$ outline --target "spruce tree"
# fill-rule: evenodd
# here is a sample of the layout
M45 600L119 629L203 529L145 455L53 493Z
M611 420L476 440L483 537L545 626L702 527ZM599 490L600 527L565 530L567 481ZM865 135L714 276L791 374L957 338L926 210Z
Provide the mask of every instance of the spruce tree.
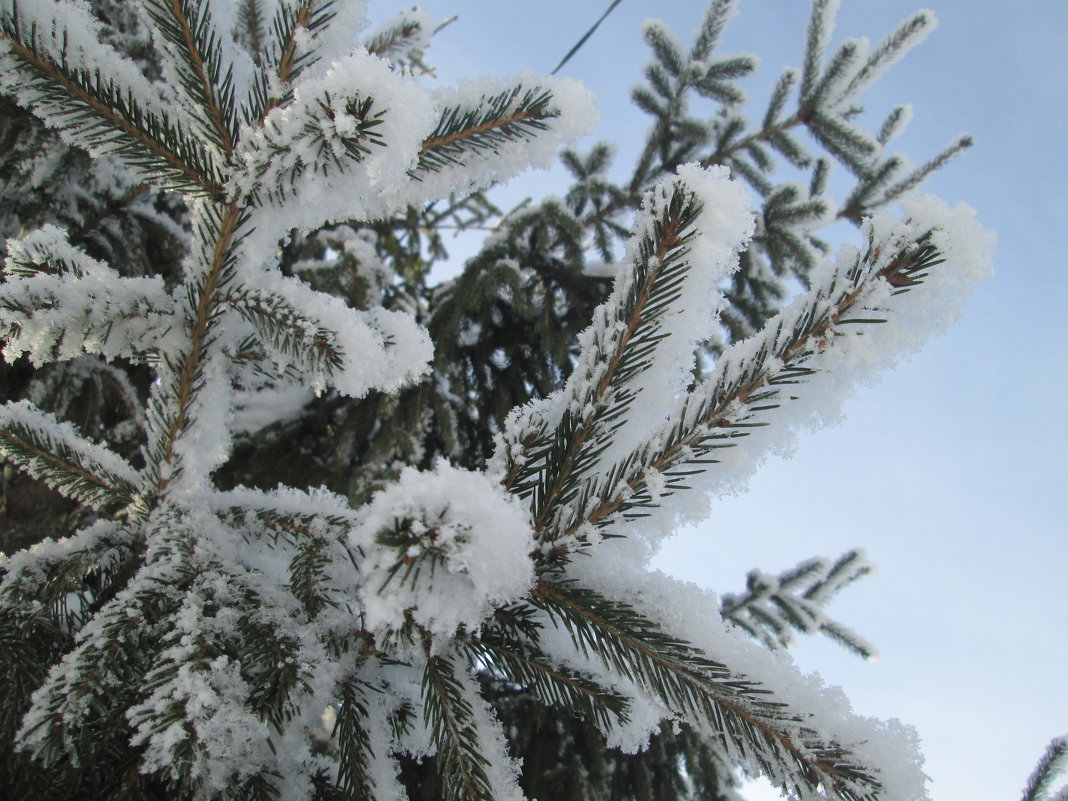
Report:
M970 142L961 137L917 167L886 147L909 117L902 105L873 134L856 125L864 90L934 25L929 11L910 17L873 49L854 39L827 51L836 3L814 0L799 69L784 72L757 124L746 119L739 81L755 70L753 57L720 57L715 49L737 3L713 0L689 45L656 22L644 31L654 57L634 98L653 124L628 181L609 180L610 145L561 155L574 180L566 196L502 213L484 191L579 139L589 96L571 82L529 75L430 90L426 49L436 25L418 10L403 12L357 42L362 3L321 0L3 2L1 222L7 241L0 309L5 359L0 451L20 476L5 473L7 502L27 510L0 569L4 755L0 781L13 798L735 798L739 771L763 774L792 794L869 800L923 795L909 732L856 718L774 656L798 632L825 634L866 656L871 647L825 614L826 601L869 568L859 554L809 561L777 578L752 572L745 591L720 603L647 570L648 555L695 495L732 483L785 432L835 405L851 380L891 362L949 319L986 268L985 236L968 213L909 193ZM455 280L431 286L430 266L447 256L445 230L494 228ZM820 232L836 218L857 224L861 245L832 255ZM838 202L826 192L833 163L852 174L854 187ZM1031 783L1038 799L1060 754L1053 746Z

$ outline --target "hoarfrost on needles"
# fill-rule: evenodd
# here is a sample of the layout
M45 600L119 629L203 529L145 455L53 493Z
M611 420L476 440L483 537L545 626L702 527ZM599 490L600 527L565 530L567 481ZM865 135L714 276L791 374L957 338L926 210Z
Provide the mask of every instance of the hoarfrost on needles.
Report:
M612 448L600 458L607 465L620 460L647 438L650 431L661 425L692 379L696 348L709 337L725 304L722 288L723 281L739 268L738 255L754 232L755 224L751 198L740 182L731 179L727 167L703 168L696 164L686 164L677 168L678 182L664 182L660 188L649 193L633 226L625 262L632 262L638 258L637 248L642 236L652 233L657 223L657 193L692 192L702 204L702 211L690 230L679 232L679 238L693 233L686 258L691 264L677 290L683 297L658 319L660 331L665 337L649 367L631 385L638 396L627 412L625 425L615 433ZM617 281L607 306L620 302L628 287L628 273L624 273Z
M362 552L360 598L365 627L384 633L402 630L409 621L445 641L461 627L474 631L495 607L526 595L534 580L534 567L530 555L535 545L527 514L518 500L504 490L491 475L458 469L441 460L432 470L423 472L405 467L397 482L375 494L350 536L350 543Z
M376 799L402 798L393 753L424 757L447 747L419 677L456 659L449 700L466 716L495 798L519 801L518 769L476 673L488 666L462 653L516 607L515 653L565 684L588 680L610 690L627 712L598 719L611 745L640 751L660 722L684 716L740 763L789 784L811 767L822 778L821 739L876 774L887 799L923 799L923 776L913 731L854 715L843 695L723 623L715 596L649 570L649 556L680 519L702 515L707 502L680 490L679 470L703 459L702 472L685 481L710 495L738 488L768 452L790 448L796 430L833 420L847 394L949 323L988 268L994 239L977 226L972 211L922 197L903 203L905 220L883 214L866 223L870 254L849 248L811 273L811 287L753 337L725 350L708 378L695 384L695 353L718 326L726 286L756 228L750 195L724 168L685 164L646 192L611 293L580 337L573 372L557 391L510 412L487 470L465 470L440 459L427 471L405 466L361 508L324 489L216 490L211 476L230 457L234 436L298 414L313 387L356 398L409 387L429 371L434 355L429 332L401 307L425 302L417 292L386 310L400 287L369 224L450 195L486 188L532 166L547 166L597 122L591 94L576 82L523 74L430 90L402 65L427 45L433 22L417 9L396 18L397 40L368 38L378 55L355 45L366 3L338 4L332 25L294 24L287 43L302 68L287 88L275 70L260 88L274 97L234 126L235 150L219 145L182 102L182 47L156 32L165 81L154 83L102 41L88 2L18 4L19 24L39 55L101 80L136 107L108 138L77 109L18 71L13 34L0 38L0 87L94 156L137 150L140 115L171 135L196 139L190 167L150 154L114 180L132 189L136 174L188 192L193 234L182 284L172 291L161 278L127 278L78 249L53 225L11 243L0 303L8 360L27 353L35 364L97 352L110 359L158 355L141 470L25 400L0 407L6 445L33 477L59 474L38 445L61 454L77 477L51 481L79 501L125 505L125 514L7 560L0 593L31 595L68 558L107 579L120 558L135 566L80 628L33 697L18 747L43 754L97 727L95 704L125 679L108 665L95 683L81 685L83 664L104 664L130 631L153 641L154 661L139 667L137 696L119 711L144 754L138 769L197 784L202 795L229 794L248 776L270 777L281 799L310 797L313 756L306 736L349 680L369 690L359 717L371 747L368 769ZM826 109L855 97L934 24L930 13L917 15L897 45L852 42L861 65L816 89L837 0L816 0L802 93L827 90ZM310 275L343 250L370 285L368 309L357 309L279 269L279 244L329 223L355 221L320 237L327 256L288 266ZM253 104L256 63L233 36L236 7L210 0L212 36L238 106ZM922 278L922 302L879 272L879 252L905 253L928 238L948 262ZM271 719L250 703L256 678L282 666L297 676ZM771 405L748 407L749 394L768 390L802 344L809 372ZM774 419L775 426L751 427L712 461L701 448L748 416ZM667 26L651 21L644 30L661 60L685 60ZM427 383L447 405L485 412L440 374ZM506 226L551 209L576 221L561 200L511 216L490 246L507 243ZM756 684L790 707L765 715L745 689ZM860 332L835 313L854 304L864 315L888 318ZM461 346L476 346L487 332L473 319L457 333ZM711 56L699 44L677 70L698 74ZM761 737L788 743L778 764L760 754ZM262 631L274 639L266 668L251 654ZM702 699L690 707L668 688L675 677ZM392 727L400 711L427 710L421 724ZM84 611L101 599L95 586L69 598ZM901 106L884 138L902 130L910 111ZM624 520L634 507L658 508L642 522ZM500 347L489 359L502 372L513 365ZM233 358L247 340L255 344L251 364ZM802 188L780 184L783 195L807 196ZM390 456L375 480L396 474ZM416 453L445 452L420 439ZM2 0L6 21L15 18L13 1ZM736 5L721 3L722 24Z

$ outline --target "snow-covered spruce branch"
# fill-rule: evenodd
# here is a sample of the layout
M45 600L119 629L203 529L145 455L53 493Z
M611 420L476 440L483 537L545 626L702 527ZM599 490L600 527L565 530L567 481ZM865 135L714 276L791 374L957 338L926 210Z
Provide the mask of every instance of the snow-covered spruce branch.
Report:
M268 492L241 487L230 491L214 493L210 496L210 504L222 523L240 531L245 535L264 539L275 546L281 537L290 547L299 547L305 539L331 539L341 542L356 521L356 515L342 498L324 490L302 491L287 487Z
M867 225L868 246L864 252L845 249L836 264L828 262L810 290L768 323L763 332L730 348L721 356L712 375L679 397L665 424L604 473L587 482L568 504L556 534L562 548L576 536L579 542L627 517L642 517L664 497L687 487L694 476L710 470L715 475L724 449L737 447L764 425L784 425L768 416L782 405L797 405L800 413L833 415L843 396L833 394L841 372L852 369L864 378L880 366L892 364L902 350L911 351L954 316L976 280L988 274L991 243L966 208L951 211L935 199L923 198L905 206L914 216L903 224L885 216ZM920 301L929 299L946 304L941 318ZM770 445L758 441L750 458L759 460ZM821 381L833 392L818 391Z
M508 90L479 98L476 104L465 107L458 105L447 108L435 128L423 143L415 174L436 171L447 165L464 166L466 153L497 149L501 143L518 139L528 139L546 128L546 121L560 115L551 105L552 94L538 87L525 89L520 85Z
M85 796L285 799L401 799L398 759L436 757L448 801L520 799L517 768L490 702L492 685L528 688L535 702L583 714L605 735L637 748L674 719L691 722L719 763L765 771L780 786L846 799L917 796L912 752L884 770L880 728L851 717L735 631L717 640L693 621L717 625L708 605L635 603L645 567L607 584L537 547L572 549L620 518L683 486L675 473L740 431L787 379L812 369L805 336L839 347L849 304L832 291L824 300L827 323L786 321L761 352L729 353L719 378L694 388L693 350L715 324L722 285L753 229L743 188L693 165L648 193L622 278L571 362L572 338L602 294L585 270L581 224L557 203L545 203L514 216L470 270L486 268L473 298L426 292L423 227L442 221L409 208L452 195L448 215L491 183L551 160L558 144L586 132L591 98L572 84L526 75L427 92L409 73L356 46L364 3L321 0L242 1L235 9L211 0L147 0L160 81L151 82L103 41L117 41L84 2L3 4L3 87L92 154L114 154L125 171L114 179L123 192L140 180L178 190L187 202L174 214L192 227L183 264L149 287L107 272L99 293L113 317L137 285L154 324L139 334L116 325L105 351L88 328L69 327L59 350L39 344L40 361L96 349L109 356L155 351L154 375L138 365L148 398L141 470L24 404L4 407L5 432L17 432L12 461L95 509L94 524L0 562L0 638L5 672L39 664L7 687L14 695L0 720L20 784L59 799L75 784ZM327 491L229 489L243 480L273 486L278 473L227 473L239 393L301 383L355 398L408 387L432 358L428 336L402 308L416 310L440 333L465 341L441 348L440 374L397 399L378 395L348 407L330 398L329 446L314 436L298 445L352 474L335 486L383 487L359 510ZM712 58L735 2L715 0L687 56L664 25L647 27L658 65L647 73L660 134L630 194L609 188L606 152L574 161L595 212L638 197L659 175L702 157L710 128L685 113L693 94L731 105L742 97L732 82L752 69L751 58ZM58 312L84 314L86 281L106 272L52 228L12 245L6 292L45 286ZM343 223L360 234L378 283L354 306L282 274L302 258L323 263L326 240L304 248L324 224ZM513 310L518 320L540 315L553 353L532 368L485 348L487 331L508 333ZM764 223L791 239L790 217L819 215L819 164L810 189L768 187ZM565 385L554 396L515 413L496 461L482 473L435 460L442 452L479 466L504 413L502 409ZM774 147L796 165L807 158L781 130L744 146L750 177L772 169ZM429 24L389 37L374 48L398 62L412 57ZM923 255L874 281L898 290L915 285ZM920 212L916 230L884 249L887 259L937 225ZM826 125L838 150L867 141L833 119ZM472 451L443 443L462 416ZM42 292L18 302L19 321L50 301ZM410 438L410 448L364 448L376 436ZM830 98L853 73L839 69L820 96ZM727 121L727 148L745 140L745 127ZM685 590L658 577L671 601L686 601ZM322 481L314 470L294 482Z
M274 293L264 290L247 290L239 288L228 292L224 299L227 304L238 311L256 330L262 343L285 358L299 360L314 372L332 373L343 364L344 358L340 349L332 340L331 332L303 317L300 312Z
M582 334L579 360L565 386L556 396L516 413L505 433L507 488L530 500L538 538L548 543L556 538L555 519L562 506L570 503L591 471L600 463L612 464L618 452L626 453L643 435L650 422L659 423L658 403L672 400L691 379L693 350L714 322L720 296L717 285L737 267L737 252L752 229L745 196L723 171L706 171L684 168L676 181L665 181L647 194L628 249L628 259L609 299L595 310L592 325ZM685 297L702 297L702 303L688 308L681 300Z
M746 94L733 82L752 73L756 67L756 60L749 55L735 56L717 61L710 60L727 22L738 9L735 0L710 3L687 60L680 42L663 23L652 21L646 24L645 37L656 59L645 68L649 88L639 86L632 90L632 100L658 121L648 137L627 190L631 197L640 192L660 173L671 170L675 165L692 159L694 149L705 142L707 133L701 124L695 124L686 114L691 90L731 108L745 102ZM672 130L687 133L667 161L662 144ZM610 206L601 213L610 213Z
M182 471L177 441L194 422L193 407L204 386L204 364L212 358L215 343L211 331L219 316L220 292L233 277L234 247L238 232L247 219L238 201L231 201L221 211L201 205L196 233L205 248L193 257L199 270L190 275L181 313L184 318L187 339L182 352L161 361L160 380L147 417L147 427L151 472L154 476L155 491L162 492Z
M69 423L63 422L23 401L0 406L0 454L26 472L67 497L92 508L110 507L114 510L126 508L134 501L137 493L138 473L127 463L104 447L89 442Z
M509 179L520 170L521 159L534 166L547 166L555 160L556 152L547 146L552 142L576 138L596 118L593 95L574 81L541 77L528 72L522 72L505 80L483 80L436 91L433 96L438 110L430 131L420 142L418 160L408 174L412 184L409 190L412 198L441 197L459 193L464 194L495 182Z
M21 748L32 747L45 764L64 765L73 753L92 759L114 758L117 748L127 753L118 767L119 772L136 768L142 757L129 747L130 730L121 715L134 702L147 664L138 655L158 653L158 637L166 629L157 623L180 607L183 592L192 578L186 560L192 548L188 537L183 541L176 537L154 544L160 557L117 594L114 602L102 608L78 630L74 648L66 651L61 660L54 662L44 683L33 694L34 705L21 722ZM104 719L123 721L120 725L107 728L87 726L87 720Z
M165 62L174 65L175 76L169 82L181 90L192 107L199 110L199 130L202 136L218 148L224 160L231 159L237 134L238 116L234 93L233 64L227 69L224 65L223 41L213 21L210 5L192 0L145 0L144 5L146 15L152 22L163 47L169 51L170 58Z
M265 18L266 10L261 0L237 0L236 21L234 32L234 38L240 43L251 58L258 69L263 69L264 49L267 33L267 22Z
M491 798L509 801L522 798L515 784L515 766L504 753L497 736L480 730L490 714L487 704L478 693L474 679L461 668L457 669L447 656L429 656L424 667L422 689L426 723L432 731L436 747L443 792L446 798L467 801L486 801ZM493 756L505 757L500 761L492 761Z
M738 626L770 648L790 648L794 642L793 630L803 633L822 633L863 658L869 659L875 655L875 649L860 636L827 616L823 607L846 585L871 572L872 566L858 551L849 551L833 563L821 558L807 560L777 576L770 576L758 570L751 571L747 577L746 591L740 595L728 594L723 596L720 611L724 619Z
M45 224L21 238L8 243L6 260L4 264L4 275L7 280L30 278L42 274L53 276L68 275L79 277L96 274L118 275L104 263L91 257L68 239L67 232L52 224Z
M801 797L822 787L845 799L877 798L881 789L878 778L837 743L821 741L819 734L804 727L804 719L772 691L665 632L630 605L567 581L542 577L531 599L555 625L566 629L577 651L600 661L615 674L629 679L676 713L717 739L727 754L752 760L769 779Z
M175 189L217 197L223 189L222 171L212 147L187 128L183 115L169 110L165 100L128 59L95 39L96 21L80 6L64 5L61 16L51 6L8 0L2 8L0 89L14 94L22 105L32 108L46 123L61 128L67 140L97 155L114 154L149 179Z
M291 101L293 85L304 70L318 61L314 49L308 50L308 39L316 39L336 15L338 5L332 0L302 0L278 3L268 31L263 30L263 9L259 0L242 0L241 26L247 46L258 69L249 88L251 102L244 116L246 124L261 123L272 110Z
M432 73L422 61L423 51L429 43L431 36L436 32L434 22L417 5L380 24L377 30L364 40L364 47L372 54L383 58L398 66L409 66L414 70Z
M529 628L522 632L508 630L511 616L528 616L529 607L517 605L497 612L492 622L484 627L476 637L460 641L460 645L477 664L488 665L492 674L530 692L543 703L564 710L578 710L584 718L607 729L614 722L627 723L628 699L623 695L594 681L590 677L559 664L537 646L537 635L540 623L528 621Z
M6 563L0 585L0 598L5 604L18 605L44 610L60 630L70 634L81 628L87 610L91 611L107 588L117 576L117 572L129 553L133 537L128 527L114 521L99 520L71 537L39 543L33 555L23 552L14 554Z
M639 246L633 280L614 293L615 304L598 307L590 344L569 380L568 407L553 430L546 430L528 450L547 450L532 461L525 452L515 455L505 486L524 497L533 494L534 515L544 530L549 512L599 456L597 436L611 434L610 423L628 410L635 397L626 385L635 374L652 366L648 358L660 332L656 319L673 296L679 274L688 268L685 248L694 233L689 229L701 208L696 197L679 190L672 193L653 230L646 233ZM523 434L516 439L525 440L531 435Z
M1053 793L1053 782L1068 769L1068 735L1052 739L1029 778L1021 797L1022 801L1063 801L1068 795L1068 783Z
M336 739L340 765L338 773L338 786L343 792L354 798L372 798L376 783L372 773L371 763L375 755L367 725L369 715L370 695L378 690L360 681L354 674L339 682L339 700L332 735Z
M74 358L85 352L97 352L110 359L125 357L136 361L164 346L175 306L159 276L127 278L69 243L65 232L47 224L25 238L11 243L4 269L5 282L0 285L0 327L4 332L4 354L10 360L26 352L35 364Z
M340 97L326 91L311 97L301 97L299 104L268 115L259 130L248 139L242 153L250 194L257 203L266 202L281 205L307 173L326 177L333 171L344 170L349 163L362 161L372 148L385 146L386 142L377 130L382 124L385 110L376 107L374 97L361 97L358 93Z
M884 125L877 136L860 129L857 118L866 88L935 27L934 14L924 10L905 19L880 43L870 50L865 39L848 39L827 55L838 3L813 2L802 68L785 70L777 81L760 124L751 126L738 106L744 95L734 82L756 66L729 58L713 63L713 51L723 27L737 9L737 2L712 2L688 54L664 23L649 24L646 34L655 60L646 70L646 82L634 90L633 100L655 120L630 182L623 187L601 188L597 205L573 208L591 230L607 260L613 238L627 235L615 229L621 213L638 205L642 191L662 176L693 160L707 167L723 164L764 199L761 222L728 294L734 305L723 316L726 341L736 341L757 331L790 291L783 280L791 274L805 283L830 248L815 232L836 218L857 223L899 198L972 144L970 136L957 137L940 152L915 168L903 154L886 152L886 144L902 130L910 115L897 113L895 125ZM831 161L843 164L857 182L843 203L837 203L825 193ZM787 203L787 186L774 173L780 161L811 174L806 192L795 186ZM689 100L711 97L720 108L710 119L689 114ZM722 91L703 91L699 79L715 74ZM795 134L803 129L815 140L815 150ZM711 332L713 349L719 350L721 332Z

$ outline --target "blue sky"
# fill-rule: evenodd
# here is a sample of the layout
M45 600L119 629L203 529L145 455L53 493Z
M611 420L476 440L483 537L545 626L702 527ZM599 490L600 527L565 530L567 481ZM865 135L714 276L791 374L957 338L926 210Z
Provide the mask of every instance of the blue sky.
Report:
M916 724L924 743L933 799L1012 800L1050 737L1068 732L1068 648L1064 635L1068 502L1064 453L1068 432L1064 411L1067 274L1059 234L1068 215L1064 142L1068 129L1068 1L1049 0L928 0L940 20L939 28L867 94L868 108L883 115L896 103L912 102L916 116L896 145L918 162L964 131L974 133L978 145L929 181L927 191L974 206L983 224L998 231L997 275L980 288L960 323L874 387L859 388L842 426L803 436L796 457L766 463L745 495L720 500L710 521L673 539L657 564L669 572L724 593L740 589L750 567L776 572L812 555L832 556L860 546L879 567L879 573L844 592L831 611L880 647L880 661L865 664L833 646L809 640L796 649L797 662L845 688L859 712ZM539 3L425 0L421 6L437 19L459 13L460 19L438 36L428 54L446 82L462 76L505 75L524 67L547 73L603 10L608 0L548 0ZM648 119L630 106L626 96L648 56L639 31L644 18L664 18L685 38L699 21L704 0L625 0L564 71L597 93L602 121L592 138L616 140L622 169L631 167ZM808 4L802 0L745 0L719 51L757 53L764 62L747 87L759 98L784 65L799 62ZM863 34L877 40L917 7L902 0L843 0L834 40ZM551 172L517 178L500 202L563 191L561 173ZM372 14L380 19L397 8L390 0L372 0Z

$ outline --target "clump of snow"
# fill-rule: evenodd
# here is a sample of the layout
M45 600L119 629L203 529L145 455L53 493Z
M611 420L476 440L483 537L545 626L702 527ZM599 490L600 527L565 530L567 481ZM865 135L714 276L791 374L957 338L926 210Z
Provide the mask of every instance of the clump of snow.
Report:
M396 189L411 183L406 174L415 161L423 141L437 121L437 112L428 93L411 77L393 72L383 60L360 51L329 64L329 69L300 80L293 89L293 102L270 111L262 126L252 123L243 127L238 155L242 167L232 178L232 189L243 196L267 189L276 193L253 214L254 232L241 244L245 263L254 270L273 264L278 241L294 228L307 232L337 220L382 218L405 207ZM358 161L347 156L337 160L330 147L338 144L346 123L339 129L325 124L335 122L348 101L372 100L370 115L379 121L373 130L382 145L363 139L368 151Z
M534 570L530 554L534 547L532 528L521 504L486 473L465 471L440 461L433 470L421 472L412 468L403 469L397 482L375 495L350 535L350 544L362 551L360 597L366 629L385 634L402 629L410 621L432 635L447 639L460 627L475 629L494 607L526 595L533 582Z
M329 341L340 351L341 363L336 369L329 369L275 347L268 340L263 343L276 361L283 365L292 360L300 367L306 384L318 390L330 386L351 397L361 397L374 388L391 393L426 373L433 355L433 347L428 332L407 313L375 307L367 311L353 310L340 297L315 290L299 279L269 273L255 276L256 296L262 293L265 298L282 299L303 320L299 321L303 335L310 337L320 330L329 332Z

